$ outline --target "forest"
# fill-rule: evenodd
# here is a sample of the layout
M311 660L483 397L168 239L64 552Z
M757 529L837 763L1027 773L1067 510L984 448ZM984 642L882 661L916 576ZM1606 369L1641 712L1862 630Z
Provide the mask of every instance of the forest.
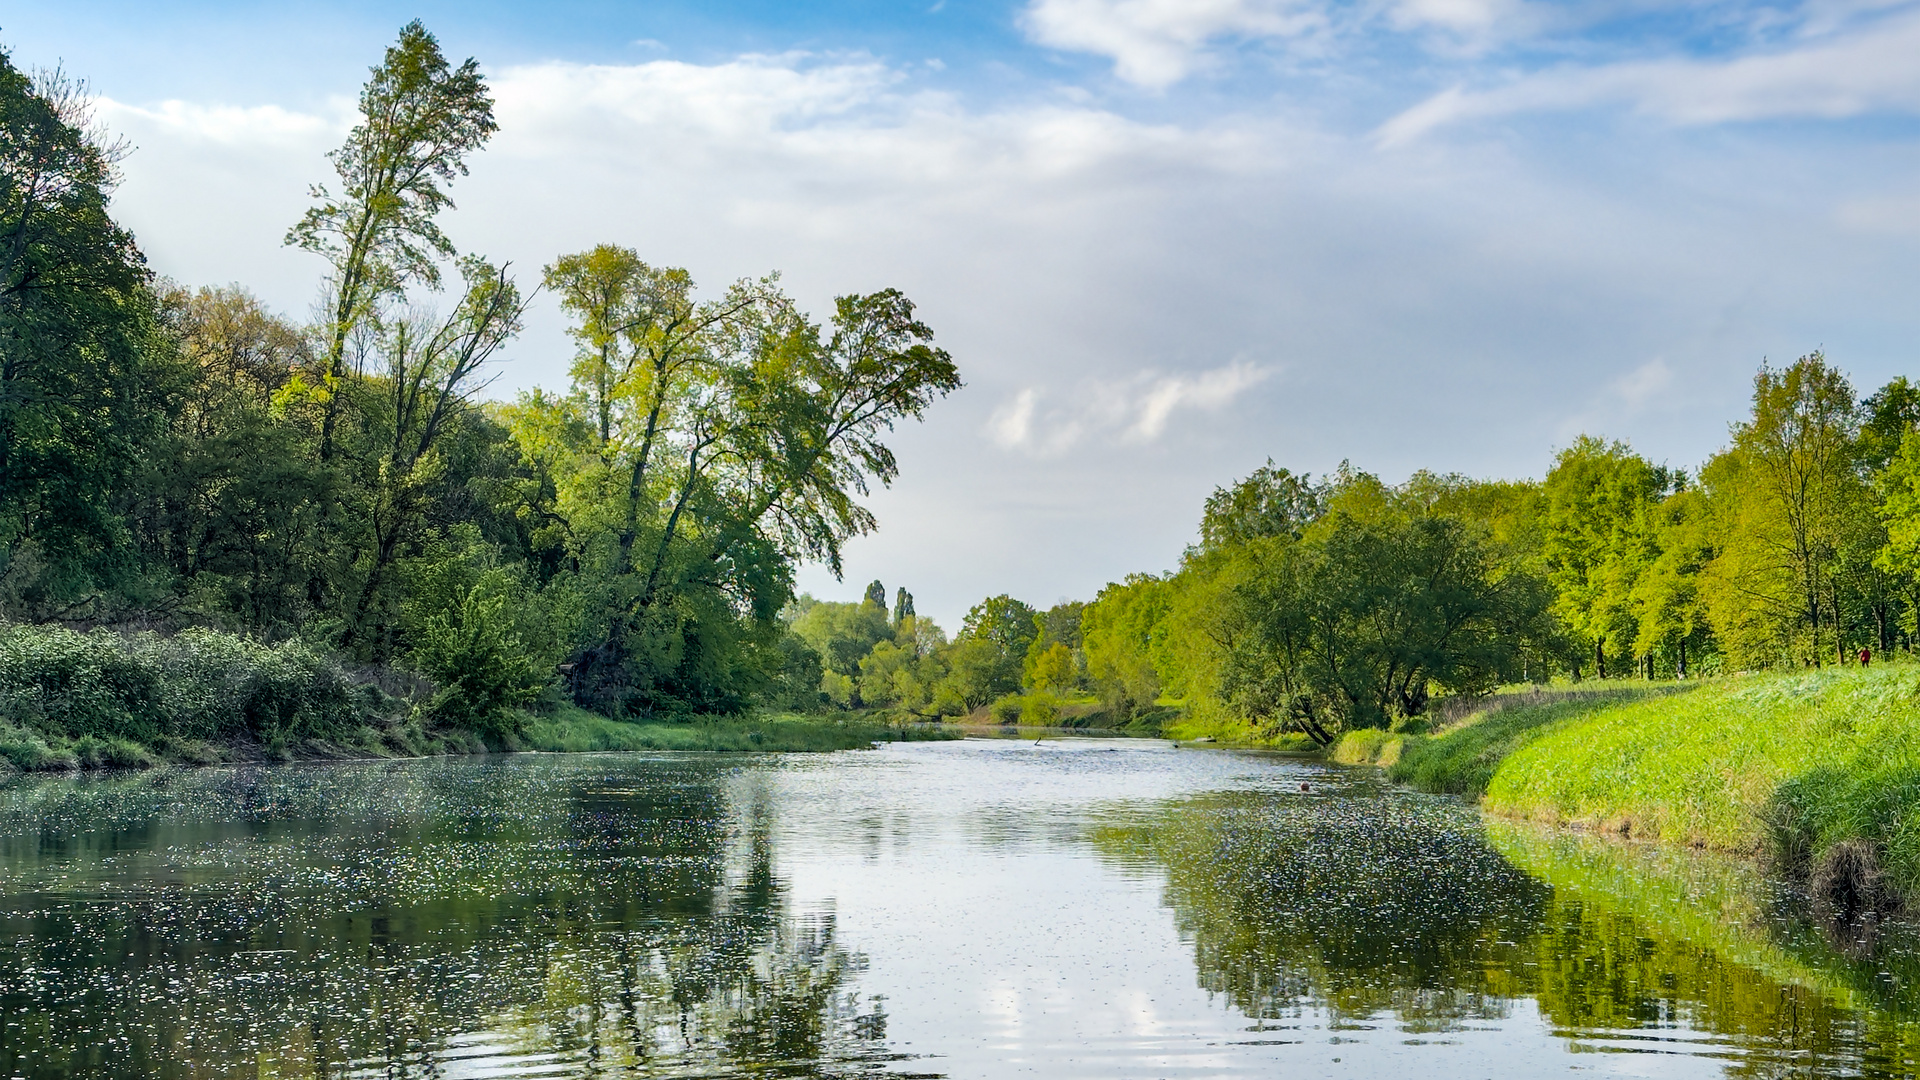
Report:
M1347 465L1319 478L1268 463L1208 498L1195 542L1170 572L1134 574L1085 602L1039 610L1005 594L977 603L952 638L877 581L853 604L795 595L795 568L815 560L840 573L843 544L877 527L861 498L899 473L886 436L962 385L957 366L899 291L843 296L816 321L769 274L702 293L689 275L613 242L558 255L535 276L457 247L440 226L456 183L496 130L491 94L475 60L453 65L418 22L406 26L363 86L358 119L284 243L313 255L320 303L304 323L268 310L242 286L190 287L156 276L108 206L126 148L93 122L85 86L61 73L29 74L0 54L0 703L10 723L58 736L325 732L403 703L415 721L509 745L535 712L565 705L615 719L845 710L891 719L1156 726L1170 717L1331 743L1347 730L1416 729L1435 702L1522 682L1686 679L1723 671L1855 663L1912 649L1920 597L1920 390L1901 377L1864 397L1820 352L1756 373L1751 408L1721 451L1693 471L1650 461L1623 443L1583 436L1559 452L1543 480L1490 481L1422 472L1397 485ZM491 372L539 289L558 299L575 346L568 387L489 399Z
M859 498L898 473L886 434L962 384L954 363L899 291L841 296L822 321L799 309L773 274L702 294L686 270L652 265L615 243L557 257L535 277L456 246L440 226L455 184L496 129L489 86L472 59L455 66L419 22L406 26L365 83L355 125L284 243L314 255L321 301L304 324L269 311L242 286L192 288L157 277L107 205L126 149L94 123L85 86L59 72L27 74L0 56L0 608L0 697L8 719L47 734L158 738L171 728L316 736L406 700L424 723L508 739L537 701L568 701L611 717L735 713L754 705L807 708L819 700L820 663L782 619L802 559L839 567L842 544L876 525ZM569 387L488 401L489 368L519 332L531 294L543 288L559 299L576 346Z

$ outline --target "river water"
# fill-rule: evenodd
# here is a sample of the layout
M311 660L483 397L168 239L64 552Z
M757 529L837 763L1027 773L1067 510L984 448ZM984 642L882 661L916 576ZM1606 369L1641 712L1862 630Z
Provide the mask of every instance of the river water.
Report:
M1491 823L1456 801L1391 790L1363 771L1129 739L910 743L834 755L536 755L9 780L0 796L0 1077L933 1076L1139 1077L1915 1076L1917 950L1903 928L1842 948L1801 918L1793 896L1739 864Z

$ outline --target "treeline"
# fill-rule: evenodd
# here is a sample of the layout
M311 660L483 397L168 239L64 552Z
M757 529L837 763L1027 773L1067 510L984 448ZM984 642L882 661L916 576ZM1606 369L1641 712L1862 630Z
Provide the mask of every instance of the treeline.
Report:
M1324 745L1348 729L1418 729L1437 695L1478 695L1504 684L1562 679L1682 679L1722 671L1854 663L1913 649L1920 612L1920 389L1901 377L1863 398L1819 352L1755 375L1751 413L1696 474L1650 461L1623 443L1583 436L1559 453L1544 480L1489 481L1423 472L1396 486L1346 466L1321 479L1268 464L1207 500L1198 538L1175 571L1110 584L1090 603L1039 613L1003 595L976 607L952 645L911 619L886 623L882 593L862 605L812 605L794 624L828 660L827 690L844 703L898 704L932 713L959 713L991 701L1001 719L1050 717L1076 694L1098 696L1111 723L1178 701L1192 730L1303 734Z
M1623 443L1583 436L1561 452L1541 481L1497 482L1421 473L1396 486L1346 467L1320 481L1269 466L1208 500L1199 541L1176 572L1111 585L1089 606L1084 625L1089 672L1113 701L1135 709L1166 691L1183 698L1195 714L1301 732L1324 744L1342 730L1416 724L1435 693L1478 694L1507 683L1550 679L1683 678L1720 671L1847 663L1912 648L1920 603L1920 390L1901 377L1864 398L1816 352L1781 370L1764 366L1755 378L1751 413L1696 474L1651 462Z
M931 619L915 614L912 594L900 588L890 615L884 585L875 580L859 603L836 603L803 595L785 612L794 633L821 660L820 694L824 702L843 708L881 710L924 718L960 717L989 707L997 720L1045 724L1061 719L1063 707L1076 719L1071 700L1089 687L1081 638L1082 603L1070 602L1042 611L1002 593L973 606L952 641Z
M811 319L769 278L741 281L704 300L685 270L649 265L630 249L609 244L557 258L530 284L509 267L458 249L439 224L453 184L496 129L490 92L474 61L451 65L423 26L407 25L362 89L359 122L330 158L336 174L285 239L325 262L317 316L302 324L272 313L240 286L191 289L156 278L107 205L122 150L93 124L83 87L60 75L27 75L0 53L0 616L11 623L172 631L198 626L266 642L298 640L358 666L410 669L432 680L436 719L491 734L507 733L536 696L564 696L612 717L737 711L756 704L810 706L819 702L820 660L782 619L799 561L821 559L838 571L842 543L876 524L858 498L898 471L885 434L961 384L954 364L898 291L840 297L824 322ZM568 388L484 402L490 367L519 332L530 293L544 287L560 300L577 346Z

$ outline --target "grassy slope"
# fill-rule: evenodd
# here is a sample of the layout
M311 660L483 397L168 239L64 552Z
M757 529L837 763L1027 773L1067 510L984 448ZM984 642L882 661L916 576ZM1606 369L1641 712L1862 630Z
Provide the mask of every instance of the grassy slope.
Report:
M1496 813L1739 852L1772 854L1790 866L1811 867L1851 840L1871 846L1897 894L1920 898L1920 669L1891 667L1728 677L1682 692L1516 709L1494 714L1432 739L1409 743L1392 777L1427 790L1484 793L1484 806Z
M1435 737L1412 736L1388 738L1381 732L1355 732L1336 747L1336 759L1358 764L1365 761L1389 766L1391 779L1423 790L1475 796L1483 794L1501 761L1557 726L1645 697L1648 692L1644 687L1628 687L1610 690L1511 695L1493 698L1487 708L1473 715L1462 725Z

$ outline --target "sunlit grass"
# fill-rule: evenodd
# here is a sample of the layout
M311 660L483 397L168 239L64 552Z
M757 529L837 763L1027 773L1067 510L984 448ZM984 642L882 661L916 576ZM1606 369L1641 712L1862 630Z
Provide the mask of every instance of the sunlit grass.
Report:
M633 722L614 720L571 705L558 706L551 714L531 717L518 739L524 749L552 752L639 751L787 751L814 752L866 748L878 742L954 739L963 733L941 725L891 725L855 719L795 714L756 714L739 717L699 717L681 721Z
M1490 712L1438 737L1410 739L1390 773L1394 779L1427 790L1483 795L1485 808L1497 814L1774 858L1782 867L1819 876L1819 867L1844 845L1865 845L1885 875L1885 887L1895 896L1920 897L1920 671L1901 665L1732 676L1701 683L1686 691L1547 702Z

